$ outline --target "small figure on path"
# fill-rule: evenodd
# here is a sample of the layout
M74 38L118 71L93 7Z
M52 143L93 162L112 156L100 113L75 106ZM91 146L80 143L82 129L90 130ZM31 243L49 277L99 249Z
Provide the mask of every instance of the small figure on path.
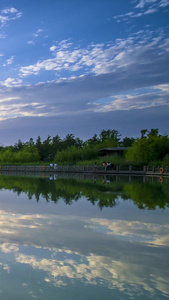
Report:
M107 164L105 163L107 162L103 162L103 166L106 171Z
M109 162L108 161L106 170L111 170L111 163Z

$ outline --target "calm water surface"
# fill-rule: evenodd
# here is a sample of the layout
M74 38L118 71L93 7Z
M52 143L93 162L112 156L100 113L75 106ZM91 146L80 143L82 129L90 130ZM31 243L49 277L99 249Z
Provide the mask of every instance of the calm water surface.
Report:
M137 177L131 178L127 177L83 178L69 178L65 176L48 176L44 174L35 177L27 176L11 176L2 174L0 178L0 299L6 300L37 299L81 300L91 299L104 300L115 299L168 299L169 293L169 178L149 178Z

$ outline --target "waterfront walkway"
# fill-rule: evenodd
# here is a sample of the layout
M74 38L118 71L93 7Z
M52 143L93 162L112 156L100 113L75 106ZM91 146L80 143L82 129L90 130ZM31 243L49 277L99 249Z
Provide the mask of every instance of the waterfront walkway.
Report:
M73 173L85 173L106 174L111 174L142 175L146 175L169 176L169 167L153 166L154 167L142 166L138 167L130 166L123 167L119 166L117 166L112 169L106 169L105 167L101 166L96 167L94 166L59 166L58 165L56 169L49 167L51 166L19 166L9 165L7 166L3 165L5 166L0 166L0 170L1 174L8 172L26 172L24 173L31 172L53 173L55 172L60 173L58 172Z

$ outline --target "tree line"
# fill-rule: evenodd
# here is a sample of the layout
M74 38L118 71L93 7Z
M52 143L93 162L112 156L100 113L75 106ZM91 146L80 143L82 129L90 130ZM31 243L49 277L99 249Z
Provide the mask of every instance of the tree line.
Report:
M113 129L103 130L98 134L94 134L92 138L84 141L78 137L77 138L72 134L67 134L65 138L61 139L59 135L53 137L49 136L43 142L39 135L35 142L32 137L25 143L19 139L18 142L10 146L0 147L0 163L36 163L40 162L45 163L51 162L76 164L77 162L96 159L98 158L98 150L102 148L119 147L129 147L125 154L125 160L141 163L148 163L155 160L169 160L169 140L168 135L159 135L159 129L152 129L149 131L146 129L141 130L140 134L140 138L126 137L122 139L122 134L117 130Z

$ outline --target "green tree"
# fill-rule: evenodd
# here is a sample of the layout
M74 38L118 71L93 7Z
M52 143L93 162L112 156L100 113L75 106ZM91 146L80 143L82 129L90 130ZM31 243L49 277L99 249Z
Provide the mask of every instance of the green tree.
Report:
M30 147L34 146L35 144L33 138L30 138L28 142L25 144L28 145Z
M23 149L24 145L24 143L21 143L23 142L19 139L17 143L16 142L13 148L15 149L13 150L20 151Z
M146 134L148 131L147 129L142 129L141 132L141 138L144 138Z
M100 140L97 134L93 134L95 135L90 139L87 140L86 145L90 147L92 147L101 142L100 141Z
M23 149L24 150L18 151L20 152L15 153L14 158L14 162L24 163L37 162L39 161L39 156L37 148L33 146L29 147L30 146L25 145Z
M102 130L100 134L100 139L103 143L105 140L109 140L113 141L112 140L116 142L118 145L119 140L120 142L121 133L118 131L114 129L110 130L110 129L106 130Z
M122 146L125 147L131 147L135 140L134 138L125 137L122 142Z
M67 149L67 148L75 145L76 144L76 140L74 135L72 134L67 134L65 139L63 140L62 145L63 149Z
M138 139L133 143L132 147L128 149L125 156L127 160L129 160L142 163L148 163L152 161L158 160L162 160L169 151L169 140L168 136L149 136L151 137L146 137L139 139Z
M0 161L2 162L6 162L10 163L14 162L14 149L11 147L7 147L3 149L0 153Z
M51 136L48 135L47 139L43 141L41 148L41 157L42 161L48 161L52 160L51 149L52 141Z
M81 140L78 136L76 139L75 147L79 148L83 148L84 147L84 143L83 140Z
M61 143L61 139L59 135L57 135L53 137L52 140L50 147L50 154L51 160L53 160L57 152L61 150L62 145Z
M146 135L149 137L155 137L159 136L158 132L159 134L159 129L157 128L155 129L151 129L151 131Z
M61 141L61 139L59 135L57 133L57 135L53 137L52 142L53 146L54 144L58 145Z
M42 161L42 145L41 138L39 135L38 138L37 138L35 146L36 146L39 156L40 161Z

